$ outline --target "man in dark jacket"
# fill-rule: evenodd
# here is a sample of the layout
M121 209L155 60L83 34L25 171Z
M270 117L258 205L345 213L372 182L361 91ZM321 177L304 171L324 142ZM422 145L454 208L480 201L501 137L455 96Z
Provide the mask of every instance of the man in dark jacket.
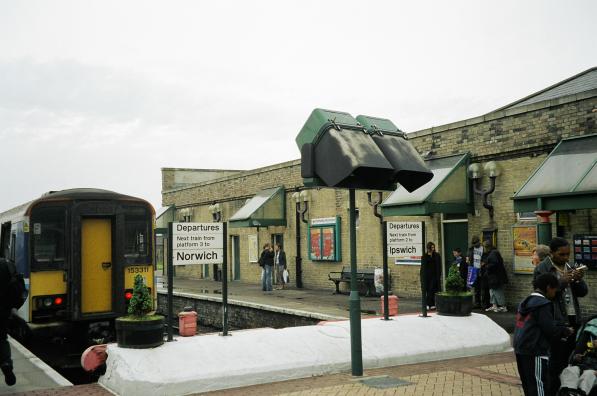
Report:
M503 286L508 283L508 278L502 257L498 250L494 247L490 240L484 241L484 250L486 254L485 265L487 284L490 290L490 303L493 305L485 310L487 311L502 312L507 312L506 304Z
M555 320L559 324L571 327L577 330L580 326L582 321L578 298L586 296L589 288L583 279L584 270L574 268L568 264L570 253L570 246L567 240L557 237L550 242L551 256L546 258L534 269L534 279L543 274L550 273L557 277L559 284L554 300L554 310ZM552 381L559 389L559 376L568 363L568 359L575 347L575 337L568 337L565 343L554 341L551 348L550 371Z
M4 375L6 384L10 386L14 385L16 382L16 378L13 372L13 368L11 356L10 346L7 339L7 323L8 319L11 314L12 307L8 306L6 302L9 300L7 293L11 277L7 262L4 259L0 258L0 368Z
M534 283L535 291L520 304L517 311L513 345L515 350L519 373L525 395L553 395L558 388L553 386L553 378L549 375L550 357L550 347L555 342L561 342L562 337L567 337L573 334L573 329L557 323L554 318L554 307L551 301L555 296L559 286L558 278L553 274L547 273L537 277Z
M427 309L435 310L435 293L440 290L441 270L441 257L435 250L435 244L432 242L427 242L427 251L423 254L421 262L420 274L423 297L427 306Z
M274 253L272 248L270 244L266 243L263 248L259 262L263 269L262 280L262 290L265 292L272 292L272 271L274 263Z

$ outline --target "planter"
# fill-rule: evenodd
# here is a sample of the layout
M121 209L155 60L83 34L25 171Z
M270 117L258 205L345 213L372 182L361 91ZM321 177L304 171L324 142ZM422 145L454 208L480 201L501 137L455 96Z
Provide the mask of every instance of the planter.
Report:
M472 293L470 293L459 295L457 294L453 295L441 293L435 293L435 300L438 315L455 316L470 316L473 308L473 298Z
M163 344L164 322L164 316L153 315L142 319L138 319L127 316L116 319L115 323L117 343L119 347L136 349L153 348Z

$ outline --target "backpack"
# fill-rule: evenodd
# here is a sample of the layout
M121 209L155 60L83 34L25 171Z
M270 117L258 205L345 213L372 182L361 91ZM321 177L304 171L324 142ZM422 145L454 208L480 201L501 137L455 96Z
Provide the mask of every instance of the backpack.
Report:
M28 292L25 285L23 274L17 272L15 264L5 259L4 261L7 267L10 278L9 279L8 287L6 293L7 301L9 307L19 309L25 302L28 296Z

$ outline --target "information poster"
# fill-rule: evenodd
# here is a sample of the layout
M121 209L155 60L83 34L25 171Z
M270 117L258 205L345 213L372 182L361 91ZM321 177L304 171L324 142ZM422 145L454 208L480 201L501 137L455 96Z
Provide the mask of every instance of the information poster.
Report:
M257 263L258 261L259 255L260 253L258 243L258 236L256 235L248 235L248 254L249 262L252 263Z
M583 264L590 268L597 268L597 235L580 235L576 234L578 235L574 235L574 262L578 264Z
M420 265L424 249L424 222L387 222L387 254L389 258L394 258L397 265Z
M340 231L340 217L329 217L327 218L317 218L311 220L309 230L309 259L315 261L340 261L340 243L339 239Z
M516 225L512 227L513 252L514 264L514 273L525 274L532 274L534 270L534 267L532 263L532 252L537 243L536 226L534 225Z
M321 228L311 228L310 239L311 248L310 251L310 260L321 260Z

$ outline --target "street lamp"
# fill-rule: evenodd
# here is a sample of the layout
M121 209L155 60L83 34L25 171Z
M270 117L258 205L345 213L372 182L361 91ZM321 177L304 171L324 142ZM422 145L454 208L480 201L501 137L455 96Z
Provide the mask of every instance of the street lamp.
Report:
M297 191L292 194L292 199L295 203L295 228L296 244L295 275L297 288L302 288L302 268L301 245L300 225L301 221L307 224L308 222L305 218L306 212L307 214L310 195L309 190L303 190L299 192Z
M489 202L489 195L495 191L496 179L500 174L501 170L498 164L494 161L488 161L483 167L478 163L471 164L468 168L468 177L473 180L473 189L475 193L482 196L483 200L483 206L488 209L490 218L493 220L494 212L494 208ZM485 173L488 176L490 180L489 188L485 189L481 188L481 181Z
M222 213L221 205L219 203L215 203L215 204L209 206L209 210L212 215L212 218L213 222L219 222L221 221Z

